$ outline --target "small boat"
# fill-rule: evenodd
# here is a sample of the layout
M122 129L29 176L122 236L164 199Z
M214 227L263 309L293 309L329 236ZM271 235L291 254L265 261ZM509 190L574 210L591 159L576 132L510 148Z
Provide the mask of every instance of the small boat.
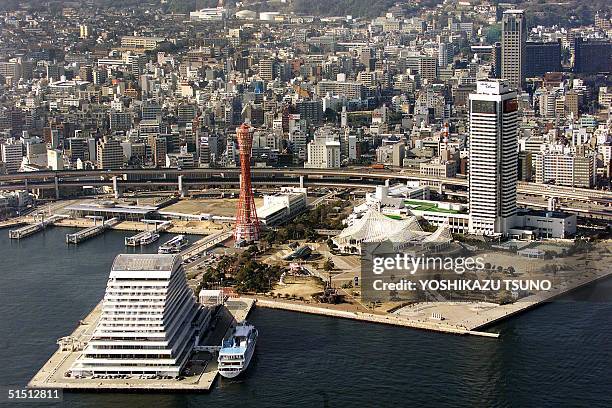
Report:
M226 378L235 378L247 369L253 355L258 335L257 329L253 325L249 325L246 321L235 327L229 338L223 341L219 352L218 361L218 370L220 375Z
M158 240L160 236L159 234L155 233L149 233L142 237L140 241L140 245L148 245Z
M158 254L168 254L179 253L184 249L189 246L189 240L186 239L184 235L178 235L161 245L158 250Z

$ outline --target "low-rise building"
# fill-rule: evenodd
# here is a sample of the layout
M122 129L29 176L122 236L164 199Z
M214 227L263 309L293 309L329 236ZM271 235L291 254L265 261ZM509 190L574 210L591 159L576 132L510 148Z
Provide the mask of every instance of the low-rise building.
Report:
M590 188L595 185L596 177L596 163L593 155L580 155L568 153L552 152L547 151L536 154L535 160L535 181L538 183L549 183L564 186Z
M509 231L509 235L513 235L519 238L528 239L541 238L559 238L563 239L572 237L576 234L577 219L576 215L558 211L520 210L515 217L515 227Z
M286 187L281 189L280 193L272 195L265 195L263 206L257 209L258 218L262 224L268 226L277 225L289 221L303 211L307 205L307 198L306 189Z

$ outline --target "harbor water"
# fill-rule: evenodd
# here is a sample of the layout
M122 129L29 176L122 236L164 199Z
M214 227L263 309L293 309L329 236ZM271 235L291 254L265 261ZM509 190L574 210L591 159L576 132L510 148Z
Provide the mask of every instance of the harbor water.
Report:
M257 308L252 312L250 320L258 328L259 336L255 356L245 376L237 380L220 379L213 391L207 394L162 394L68 393L54 406L73 407L140 407L144 408L201 407L404 407L413 406L454 407L460 406L539 407L575 406L612 407L612 279L574 293L564 300L542 306L492 328L502 334L499 339L455 336L396 327ZM0 387L22 388L56 349L56 339L70 333L76 325L102 298L112 261L119 252L153 252L171 236L165 233L157 243L144 248L125 248L123 238L134 233L111 231L76 246L65 245L64 235L71 230L54 227L20 241L9 241L7 229L0 231ZM30 406L52 406L46 403L37 403Z

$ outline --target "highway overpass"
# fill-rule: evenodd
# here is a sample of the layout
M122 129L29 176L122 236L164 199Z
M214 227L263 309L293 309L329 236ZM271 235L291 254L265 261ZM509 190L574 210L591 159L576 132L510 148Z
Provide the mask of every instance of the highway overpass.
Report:
M183 185L187 188L208 188L216 186L225 187L238 184L240 170L236 168L199 168L182 170L176 169L128 169L107 171L103 170L72 170L29 172L0 175L0 190L33 189L56 189L57 193L62 186L71 187L111 185L113 177L117 178L118 185L122 188L170 188L177 186L179 174L183 176ZM417 172L385 170L376 170L367 168L319 169L289 168L252 168L253 184L257 186L294 185L299 184L301 179L305 186L372 187L388 180L392 183L396 183L417 180L431 185L435 189L459 196L465 195L468 188L468 180L464 178L447 178L422 175ZM602 205L612 207L612 193L608 191L566 187L535 183L519 182L516 190L520 194L544 198L552 197Z

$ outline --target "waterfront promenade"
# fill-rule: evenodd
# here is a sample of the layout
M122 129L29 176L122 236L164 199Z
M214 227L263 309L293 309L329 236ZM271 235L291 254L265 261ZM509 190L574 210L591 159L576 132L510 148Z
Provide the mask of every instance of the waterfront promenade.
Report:
M196 222L173 220L172 225L166 232L174 234L207 235L224 230L222 224L214 224L211 222ZM115 230L132 231L144 231L151 230L152 226L143 222L131 221L122 221L111 228ZM86 218L67 218L56 223L57 226L79 228L86 228L94 225L94 221Z
M440 332L461 335L472 335L495 338L500 336L496 333L482 332L470 330L460 326L449 325L443 322L430 322L407 319L397 315L391 314L377 314L354 311L339 310L331 308L310 305L299 302L288 302L257 298L257 306L261 307L286 310L303 313L314 314L332 317L358 320L368 322L393 325Z
M608 253L600 262L601 268L594 268L588 272L563 282L549 291L533 294L513 303L503 305L481 302L438 302L416 303L402 308L392 313L371 313L354 310L341 310L334 305L314 304L309 304L299 301L278 300L257 296L257 306L275 309L281 309L304 313L393 325L460 335L472 335L497 338L500 334L483 331L487 327L555 299L572 291L610 277L612 270L609 266L611 257ZM444 316L444 320L436 320L429 317L434 312L439 313Z

